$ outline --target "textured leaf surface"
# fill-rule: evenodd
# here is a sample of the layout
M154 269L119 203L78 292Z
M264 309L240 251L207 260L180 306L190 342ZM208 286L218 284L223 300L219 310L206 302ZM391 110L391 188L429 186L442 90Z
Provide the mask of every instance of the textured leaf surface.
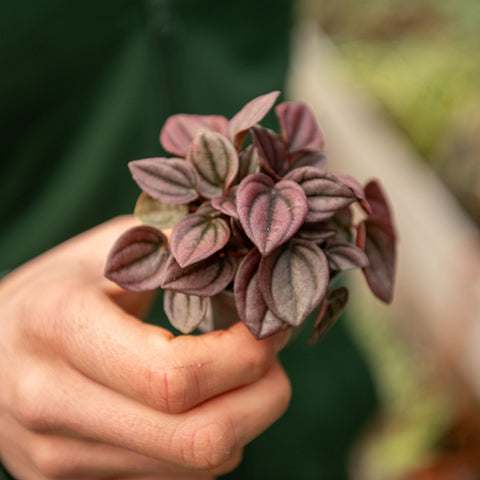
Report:
M211 203L213 207L222 213L230 217L238 218L236 207L233 201L229 198L221 196L223 197L216 197L212 199Z
M257 149L252 145L250 145L239 153L239 168L236 179L237 185L244 178L248 175L255 174L260 172L260 162Z
M245 137L247 132L252 126L261 121L273 106L280 93L279 91L274 91L267 94L257 97L249 102L230 120L228 129L229 137L233 142L236 148L239 148Z
M233 279L236 270L237 264L236 260L228 253L221 252L203 261L182 269L173 256L170 256L165 266L165 272L162 284L162 288L191 295L206 296L212 296L224 290Z
M174 204L184 204L194 200L198 197L197 188L197 178L194 168L183 159L175 158L147 158L149 159L136 160L129 163L130 170L133 177L142 190L155 199L165 203Z
M321 243L333 237L337 234L337 230L334 228L323 222L319 222L317 223L305 223L296 234L297 237L317 243Z
M362 268L368 266L369 262L368 257L362 249L355 245L349 242L336 242L334 243L328 244L324 250L328 260L329 266L331 270L341 271L358 268Z
M285 180L276 183L268 176L264 174L254 174L244 179L238 187L236 198L237 210L240 222L246 234L257 247L263 255L267 255L280 245L290 239L302 225L308 210L307 199L303 190L297 183Z
M363 209L366 213L371 214L372 212L370 205L366 198L366 194L364 189L360 183L354 178L348 175L343 174L341 175L337 175L337 178L350 188L355 194L359 203Z
M158 201L149 196L146 192L142 192L138 199L135 207L134 214L145 224L153 226L160 229L170 228L178 221L187 214L187 207L183 205L166 204Z
M176 114L167 119L160 133L160 142L165 150L181 157L186 157L190 144L197 133L200 129L218 132L222 134L226 134L228 125L228 121L225 117L216 115L204 115Z
M323 221L330 218L339 210L349 205L357 199L353 191L336 177L328 172L319 170L312 167L302 167L291 171L283 178L294 181L301 185L304 190L308 200L308 213L305 222L313 222Z
M209 298L190 295L186 295L182 293L170 291L164 291L164 310L171 324L177 329L186 334L190 333L197 328L204 318L208 308Z
M328 332L336 322L344 310L348 302L349 294L347 288L342 286L329 292L327 296L322 303L320 310L315 323L313 333L311 339L309 340L309 344L313 344L319 342Z
M227 222L218 216L204 215L197 213L188 215L175 224L172 230L170 245L171 252L181 267L183 268L207 258L223 248L228 242L230 235L230 230Z
M198 175L198 190L205 198L211 198L222 195L231 184L238 172L238 155L232 143L224 136L215 132L200 130L195 137L187 154L187 158L195 169Z
M128 230L117 239L108 256L105 269L105 276L127 290L138 291L158 289L162 281L164 265L168 254L166 237L158 230L149 226L138 226Z
M259 269L259 284L266 303L276 316L293 326L299 326L305 319L319 304L326 293L329 280L329 272L327 260L322 250L312 242L297 239L293 239L287 244L276 250L269 256L262 258Z
M357 245L364 250L369 260L369 265L363 269L367 281L372 291L378 298L387 303L392 302L393 294L396 260L396 235L394 229L392 217L386 198L379 184L375 181L370 181L365 188L366 198L373 212L359 225L357 237Z
M303 152L294 156L290 169L292 170L296 168L306 167L307 166L319 169L321 170L324 169L327 162L327 158L323 153L319 152Z
M254 248L242 261L238 269L235 279L234 289L237 309L239 315L243 322L256 339L261 339L271 335L287 328L288 324L284 322L274 315L268 307L265 302L258 283L258 268L261 258L261 254Z
M278 105L275 110L277 116L281 127L282 135L289 148L289 152L308 151L319 151L323 149L324 145L323 135L317 125L316 121L312 112L308 106L300 102L285 102Z
M267 172L275 178L280 179L287 167L288 153L283 142L275 133L263 128L253 127L250 130L251 132L253 143L257 150L262 164Z

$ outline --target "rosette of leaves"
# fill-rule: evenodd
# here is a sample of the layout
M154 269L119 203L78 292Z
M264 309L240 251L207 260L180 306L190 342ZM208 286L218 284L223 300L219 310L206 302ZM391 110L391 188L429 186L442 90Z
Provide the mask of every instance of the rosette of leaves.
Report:
M325 168L324 139L308 106L302 103L283 102L277 105L275 111L280 127L280 134L258 125L276 102L279 92L272 92L249 101L230 121L223 116L179 114L169 117L161 130L160 143L173 157L136 160L128 163L132 176L142 190L134 211L143 224L126 231L113 246L107 260L105 275L120 286L133 291L164 289L164 309L173 326L185 333L212 325L212 303L218 295L228 292L233 296L238 316L258 340L289 327L298 327L318 308L318 314L311 341L320 339L339 316L348 300L348 290L343 286L335 288L333 285L340 272L361 267L374 294L385 302L391 302L395 262L395 233L386 199L378 183L373 180L364 187L352 177L331 174ZM360 223L354 224L352 209L356 203L363 213ZM164 234L167 229L172 232L169 238Z

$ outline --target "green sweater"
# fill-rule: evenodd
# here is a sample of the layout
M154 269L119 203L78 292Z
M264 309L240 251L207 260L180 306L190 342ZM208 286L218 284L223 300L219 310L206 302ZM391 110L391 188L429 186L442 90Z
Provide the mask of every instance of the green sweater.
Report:
M2 121L2 158L0 164L0 219L0 271L8 272L27 260L66 239L115 215L131 212L139 191L129 174L126 162L139 158L163 155L158 140L159 131L167 116L173 113L215 113L231 116L251 98L276 89L283 90L288 63L289 32L292 15L292 0L34 0L2 0L0 8L1 41L0 109ZM341 321L323 343L315 347L305 346L305 338L296 339L282 354L282 360L292 380L294 393L290 409L282 419L248 447L242 465L226 478L263 479L317 479L340 480L346 477L347 456L350 447L375 405L375 395L368 371L357 349ZM0 479L9 478L7 473L0 473Z

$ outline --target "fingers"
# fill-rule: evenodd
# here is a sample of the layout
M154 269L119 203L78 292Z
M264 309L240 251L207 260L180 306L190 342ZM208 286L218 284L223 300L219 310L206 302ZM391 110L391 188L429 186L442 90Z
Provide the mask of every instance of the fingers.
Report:
M256 341L242 324L235 325L228 330L197 336L182 336L174 338L166 330L143 323L126 313L100 292L82 292L82 298L76 299L75 294L69 295L68 304L64 303L59 307L63 312L53 312L48 316L58 319L48 343L53 344L58 355L66 359L78 370L95 381L129 397L165 412L183 412L214 396L254 381L263 375L287 340L289 334L284 332L261 341Z
M38 378L25 384L19 395L16 409L14 413L16 421L28 431L44 435L70 436L82 440L90 440L124 449L153 459L165 461L188 470L212 470L239 460L238 454L242 447L264 430L285 412L290 396L289 380L276 361L263 377L253 384L228 392L184 413L174 415L158 411L113 392L73 371L70 375L62 374L63 382L56 390L41 388ZM54 382L54 378L44 377L40 380ZM48 456L43 458L43 465L49 465Z

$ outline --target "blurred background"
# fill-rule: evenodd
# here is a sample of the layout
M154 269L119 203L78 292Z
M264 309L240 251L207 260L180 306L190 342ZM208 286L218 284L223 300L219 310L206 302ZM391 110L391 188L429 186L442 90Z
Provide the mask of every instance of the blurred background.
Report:
M380 412L357 442L351 458L351 478L360 480L480 479L480 299L480 257L479 253L480 193L480 2L476 0L338 0L334 1L304 0L298 4L298 18L289 96L310 103L325 132L330 170L350 173L361 180L377 175L390 194L400 239L396 296L392 306L386 308L373 301L357 279L347 321L372 368L381 402Z

